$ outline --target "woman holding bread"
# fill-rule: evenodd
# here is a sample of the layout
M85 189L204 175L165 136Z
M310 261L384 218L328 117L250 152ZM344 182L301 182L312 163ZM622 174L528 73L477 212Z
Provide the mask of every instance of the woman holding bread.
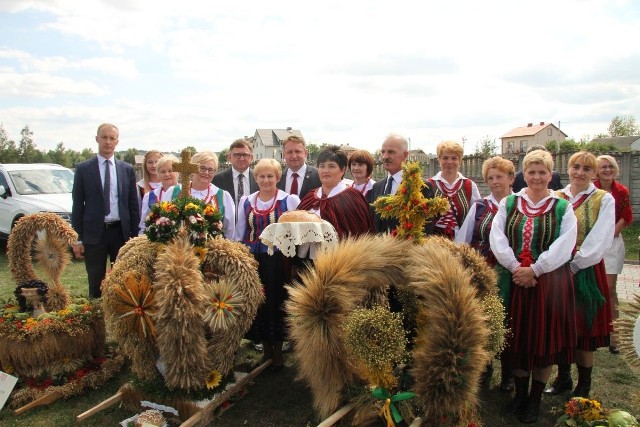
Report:
M347 167L347 154L334 144L320 151L317 162L320 179L322 186L309 192L300 203L298 209L311 211L330 223L334 226L340 239L349 236L357 236L373 231L373 225L370 210L365 198L362 193L342 181Z
M283 366L282 346L285 336L284 305L287 295L284 285L290 280L291 270L291 262L275 247L273 255L268 255L266 246L259 239L260 234L269 225L277 222L279 217L285 212L295 210L301 200L295 195L290 195L276 187L282 175L281 165L274 159L261 159L252 170L259 189L258 191L241 198L238 205L238 218L233 239L245 244L258 262L259 277L263 285L266 301L259 309L249 334L250 339L263 342L263 361L272 359L271 370L281 370Z

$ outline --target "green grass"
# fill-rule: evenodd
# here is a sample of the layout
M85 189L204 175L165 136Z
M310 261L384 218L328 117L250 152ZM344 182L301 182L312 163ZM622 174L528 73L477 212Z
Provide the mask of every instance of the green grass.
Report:
M640 223L637 223L628 227L623 231L623 238L625 242L625 247L626 251L625 260L639 261L640 253Z
M316 425L319 421L313 410L311 393L304 383L295 379L296 375L294 355L288 354L286 358L286 369L278 373L267 371L258 376L248 388L248 394L220 416L212 425L227 426L289 426L304 427ZM114 426L135 413L116 405L101 412L78 424L74 418L112 395L129 379L127 368L121 374L107 383L104 387L67 400L61 400L51 405L35 409L16 418L8 409L0 410L0 426L40 427L59 426ZM640 373L630 368L621 357L612 355L604 349L596 351L593 378L592 397L600 400L604 407L623 409L640 417ZM511 400L509 396L499 392L496 388L500 379L499 362L494 362L495 371L490 390L483 390L480 395L480 414L484 426L506 427L519 424L515 418L501 415L501 408ZM88 286L83 261L73 261L63 274L62 282L68 287L73 295L87 295ZM551 426L563 410L568 395L551 397L544 397L540 419L536 425ZM12 298L15 285L8 269L4 243L0 241L0 300ZM640 233L640 225L626 229L624 235L627 248L627 259L637 260L638 252L637 238ZM257 360L259 356L246 341L238 353L239 360ZM577 374L574 366L574 381Z

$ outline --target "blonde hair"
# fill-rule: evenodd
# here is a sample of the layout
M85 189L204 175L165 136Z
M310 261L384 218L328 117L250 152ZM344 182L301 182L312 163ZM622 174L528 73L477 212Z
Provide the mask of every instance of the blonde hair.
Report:
M266 158L258 161L255 165L253 169L253 174L256 178L258 174L265 170L272 171L275 173L278 180L282 177L282 168L280 163L274 159L270 158Z
M585 151L580 151L575 153L569 158L568 163L568 167L571 167L574 163L578 161L582 161L583 166L587 166L592 168L595 171L597 167L597 161L595 155L589 152Z
M486 182L489 169L496 169L506 174L510 177L515 177L515 168L513 162L504 158L500 156L495 156L484 161L482 167L482 175L485 182Z
M522 170L526 171L528 167L532 164L541 164L545 166L551 174L553 172L554 166L553 158L549 152L541 150L535 150L525 155L523 162L523 166Z
M438 144L437 149L437 155L439 159L443 152L447 151L455 153L458 157L462 158L464 150L461 144L455 141L450 140L446 140Z
M145 184L148 184L150 181L150 175L147 169L147 168L146 164L150 157L153 156L157 156L161 158L163 155L163 153L157 150L150 150L145 153L143 160L143 179Z
M181 161L177 158L177 157L171 154L165 154L158 160L157 164L157 168L159 169L163 167L166 163L169 163L173 165L174 161L176 163Z
M218 171L218 158L215 153L209 151L197 152L191 159L191 162L200 165L207 162L212 161L214 164L214 168Z
M596 161L598 165L603 161L608 161L613 167L615 171L615 174L614 179L617 178L620 172L619 166L616 160L613 156L607 155L601 155L596 158ZM598 169L596 169L596 174L599 178L598 173Z

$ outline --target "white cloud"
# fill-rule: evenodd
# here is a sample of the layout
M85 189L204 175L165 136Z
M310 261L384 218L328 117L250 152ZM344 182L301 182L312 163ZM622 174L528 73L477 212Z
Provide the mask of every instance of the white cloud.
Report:
M575 138L606 131L610 118L618 114L636 114L640 107L640 49L632 41L640 38L640 9L633 0L548 0L517 2L505 0L434 2L363 0L307 3L294 1L214 3L208 1L96 0L2 1L0 11L19 21L37 12L38 24L31 33L33 44L22 43L10 32L0 48L0 111L6 129L16 133L28 120L40 145L85 144L101 121L114 121L121 127L122 145L131 144L138 148L187 146L219 150L238 137L253 134L254 128L294 126L313 142L347 143L374 151L389 132L396 131L410 135L413 143L431 152L441 139L466 137L470 147L487 135L496 138L524 122L563 122L563 130ZM38 37L55 37L56 43L45 54L37 51Z

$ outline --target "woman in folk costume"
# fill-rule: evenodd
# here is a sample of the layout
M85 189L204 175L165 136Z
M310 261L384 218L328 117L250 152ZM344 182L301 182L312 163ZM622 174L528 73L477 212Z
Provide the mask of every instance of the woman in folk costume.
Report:
M142 166L143 174L143 178L137 182L137 186L139 203L141 204L144 196L146 194L161 186L161 179L158 173L157 163L163 154L157 150L150 150L145 153Z
M595 186L608 192L612 195L615 201L615 223L614 236L611 247L605 252L604 259L609 288L609 295L608 299L610 303L612 312L612 320L615 321L618 317L617 276L622 273L625 256L625 247L622 232L625 228L633 223L633 216L631 207L629 190L623 185L616 181L616 178L619 174L619 167L615 159L609 155L602 155L596 158L598 166L596 172L597 180L593 182ZM609 350L612 354L618 354L618 352L615 330L611 336L611 340Z
M510 194L515 175L515 168L512 162L499 156L495 156L484 161L482 168L483 179L491 192L487 197L477 200L470 208L466 218L455 237L455 243L466 243L478 250L492 267L496 267L497 263L490 247L489 236L493 219L498 210L499 202ZM514 388L512 372L509 366L507 354L504 350L501 354L501 379L500 390L504 392L511 392ZM490 379L492 371L490 367L485 372L485 380ZM503 300L507 292L501 292Z
M218 159L214 152L206 151L195 154L191 159L191 163L198 164L199 170L191 176L190 195L195 198L202 200L207 204L210 204L218 208L223 216L223 226L224 233L227 238L231 238L234 234L235 228L235 204L231 195L226 191L219 188L211 183L211 181L218 168Z
M463 147L455 141L444 141L437 145L438 160L441 171L428 180L432 188L435 188L435 197L446 197L450 204L450 210L444 215L437 219L434 225L435 234L441 234L453 239L459 228L463 223L471 206L481 197L476 184L471 180L465 177L459 172L463 151Z
M372 232L373 226L370 210L365 198L359 191L342 182L347 166L347 154L334 145L330 145L319 152L317 161L320 179L322 186L309 192L301 201L297 209L312 211L334 226L339 238L359 235Z
M291 260L285 256L275 247L273 255L268 255L268 248L260 241L259 236L268 225L275 223L284 212L295 210L300 202L298 196L289 194L277 188L277 184L282 176L282 167L275 159L260 159L252 170L259 190L251 194L241 197L238 207L238 219L235 230L234 239L247 245L258 263L258 271L266 298L259 310L247 338L263 343L263 361L272 359L271 369L277 371L283 368L283 344L286 335L284 303L287 298L287 291L283 286L291 280Z
M151 208L156 202L169 201L173 200L179 195L181 188L177 184L178 173L173 171L173 163L179 161L174 155L164 155L158 160L156 165L161 182L161 186L152 191L145 194L142 200L141 209L141 216L139 225L140 229L139 235L142 235L146 229L145 223L146 219L150 212Z
M546 187L552 176L553 160L549 152L533 151L525 156L523 163L524 175L527 186L519 192L508 196L501 201L490 231L490 247L496 259L505 269L499 276L499 280L510 283L509 293L505 297L512 335L508 338L507 350L514 375L516 396L507 408L507 412L516 413L520 422L529 423L537 422L542 394L550 375L552 364L569 364L573 362L577 340L573 281L568 262L575 246L577 231L577 221L570 203L556 195ZM533 380L529 391L529 378L533 370ZM501 289L505 289L504 284L500 284Z
M365 150L355 150L349 157L347 166L353 178L353 183L350 185L355 189L361 192L366 199L375 182L371 177L375 163L375 160L369 152Z
M575 358L578 369L578 383L572 395L579 397L588 397L591 384L591 376L594 358L593 353L597 348L609 346L611 329L611 307L608 301L608 285L603 256L613 240L615 220L615 200L608 192L596 188L592 181L596 175L597 160L594 155L583 150L572 155L568 162L570 184L565 188L556 192L561 197L569 201L572 205L578 221L578 229L576 251L570 264L570 268L574 276L578 341ZM544 392L551 394L557 394L572 388L571 369L570 364L559 364L557 377L551 387Z

